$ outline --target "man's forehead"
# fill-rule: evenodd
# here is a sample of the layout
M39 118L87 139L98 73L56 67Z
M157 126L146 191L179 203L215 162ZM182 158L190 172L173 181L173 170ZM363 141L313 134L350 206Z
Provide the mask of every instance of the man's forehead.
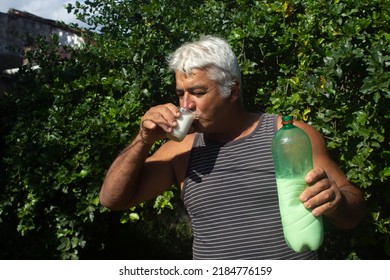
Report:
M190 78L194 76L205 74L207 71L207 69L195 68L192 69L192 70L188 72L176 71L175 75L178 76L186 78Z
M183 83L194 86L194 85L203 86L204 86L212 82L208 76L207 72L205 71L196 71L198 72L194 72L190 75L182 73L176 73L176 83Z
M176 73L176 90L181 91L183 91L194 92L199 90L204 91L208 91L216 86L216 82L210 79L207 73L207 71L201 70L203 71L199 71L195 72L191 75L190 76L183 73Z

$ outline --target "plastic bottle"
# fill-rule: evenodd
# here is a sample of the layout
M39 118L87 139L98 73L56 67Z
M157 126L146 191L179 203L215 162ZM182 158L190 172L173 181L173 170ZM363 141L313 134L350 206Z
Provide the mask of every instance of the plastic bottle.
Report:
M282 121L283 126L275 135L272 144L272 154L274 162L280 211L284 235L286 242L290 248L297 252L302 252L306 250L316 250L321 246L323 239L323 226L321 217L315 217L310 210L305 208L299 199L300 194L308 187L304 179L307 173L313 168L312 155L312 151L310 139L304 131L293 124L293 118L290 116L283 116Z

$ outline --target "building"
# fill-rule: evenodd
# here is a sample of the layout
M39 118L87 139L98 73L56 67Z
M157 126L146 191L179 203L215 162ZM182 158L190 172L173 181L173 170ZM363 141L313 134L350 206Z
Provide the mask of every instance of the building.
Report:
M0 96L8 89L12 82L12 76L19 68L27 63L24 56L25 51L32 48L34 40L38 36L43 36L48 38L53 34L58 34L60 41L59 50L64 57L66 54L63 50L62 46L66 45L78 47L85 43L81 35L81 30L75 29L56 21L39 17L30 13L14 9L10 9L7 13L0 13Z

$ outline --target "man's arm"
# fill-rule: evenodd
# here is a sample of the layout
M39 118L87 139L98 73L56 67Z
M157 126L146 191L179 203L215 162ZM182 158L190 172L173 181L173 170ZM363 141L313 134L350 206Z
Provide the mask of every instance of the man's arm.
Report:
M115 160L110 167L107 173L100 192L100 201L102 205L112 210L120 210L128 208L132 205L132 200L135 192L136 192L139 182L140 174L152 145L143 142L139 133L134 140Z
M164 104L152 108L142 117L139 133L129 146L114 160L107 173L100 192L100 200L102 205L113 210L122 210L138 204L152 198L160 193L174 183L175 177L171 162L169 161L173 158L174 144L166 144L159 149L152 157L148 157L149 150L154 142L165 137L165 134L170 131L176 124L176 118L179 114L177 107L172 104Z
M115 160L110 167L107 173L100 192L100 201L102 205L113 210L121 210L129 207L130 203L138 184L140 171L148 155L151 145L143 142L139 133L134 140Z
M297 121L296 125L304 129L311 139L313 155L313 159L314 169L308 173L305 179L309 186L301 195L300 198L306 208L311 209L313 214L317 216L324 215L336 226L343 229L350 229L356 226L365 216L367 212L364 199L361 191L350 183L345 175L329 156L325 141L321 134L311 126Z

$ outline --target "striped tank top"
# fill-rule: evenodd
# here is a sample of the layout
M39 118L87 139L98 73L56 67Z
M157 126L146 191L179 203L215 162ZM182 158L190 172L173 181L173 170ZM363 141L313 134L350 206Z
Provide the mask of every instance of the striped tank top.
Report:
M317 259L316 252L307 251L302 253L296 253L287 246L284 239L279 211L275 176L271 150L272 139L277 129L277 115L262 114L256 129L247 136L229 143L221 144L209 140L202 134L196 134L190 157L189 165L182 193L182 198L191 220L193 231L193 259Z

